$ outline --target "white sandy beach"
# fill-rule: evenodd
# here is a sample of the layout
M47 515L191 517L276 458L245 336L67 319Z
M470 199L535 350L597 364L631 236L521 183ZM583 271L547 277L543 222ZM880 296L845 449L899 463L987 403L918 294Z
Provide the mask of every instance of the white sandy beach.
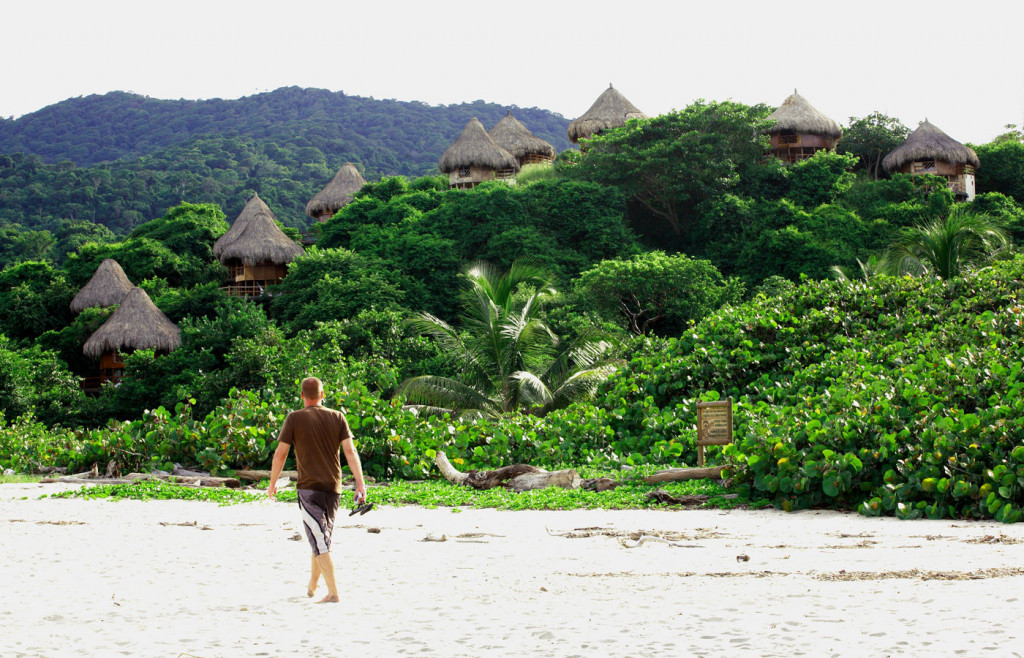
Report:
M38 499L67 485L0 484L0 656L336 656L340 655L755 656L1024 655L1020 618L1024 608L1024 525L863 518L855 514L734 510L520 512L381 507L360 518L339 514L333 545L343 603L319 606L305 596L310 553L292 504L270 503L227 506L185 501L135 502ZM656 533L687 547L653 542L625 549L617 537ZM423 542L428 535L448 538L443 542Z

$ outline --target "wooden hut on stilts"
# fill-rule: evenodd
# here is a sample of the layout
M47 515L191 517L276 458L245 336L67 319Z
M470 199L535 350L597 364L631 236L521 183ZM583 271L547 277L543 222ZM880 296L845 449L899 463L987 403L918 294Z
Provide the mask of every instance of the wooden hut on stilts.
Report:
M70 309L77 314L90 307L108 307L120 304L124 297L134 286L128 278L117 261L113 259L104 259L97 268L94 274L71 302Z
M459 137L442 155L438 162L439 170L449 174L450 188L469 189L487 180L504 179L511 179L520 168L516 158L494 141L477 118L472 118L466 125Z
M490 136L498 146L509 152L516 160L521 168L527 165L538 164L549 164L554 161L555 151L553 146L544 140L536 136L522 123L513 117L510 111L488 132ZM505 172L498 172L498 177L502 177Z
M340 168L332 180L308 202L305 208L306 214L320 222L327 221L341 208L352 200L352 195L357 192L367 183L352 163L348 162Z
M790 164L807 159L819 150L834 150L842 135L842 130L838 123L820 112L794 90L793 94L787 98L768 118L775 121L775 125L768 130L771 153L785 163Z
M587 111L569 124L567 134L570 141L578 144L581 139L587 139L600 132L624 126L627 120L635 118L647 118L647 115L634 105L610 84L608 89L604 91Z
M153 349L159 354L167 354L180 346L180 329L159 310L142 289L134 287L126 294L118 307L102 326L93 333L83 346L83 353L90 358L99 360L100 367L99 386L106 381L116 385L124 376L124 364L122 355L138 349Z
M286 274L288 265L295 257L304 253L303 247L288 238L278 226L271 210L255 193L230 228L214 245L213 253L228 270L229 282L222 289L230 295L245 297L258 297L267 293L269 287L279 282Z
M972 201L975 195L975 171L981 164L974 150L955 140L925 119L916 130L911 133L904 142L885 157L882 162L883 168L890 173L901 173L913 175L930 174L945 178L950 189L958 200Z
M70 307L73 312L80 313L88 308L107 308L120 305L128 293L135 287L127 277L117 261L113 259L105 259L97 268L93 275L71 302ZM100 368L98 374L84 377L81 382L82 389L87 393L98 393L103 382L119 379L123 371L124 365L118 352L100 357Z

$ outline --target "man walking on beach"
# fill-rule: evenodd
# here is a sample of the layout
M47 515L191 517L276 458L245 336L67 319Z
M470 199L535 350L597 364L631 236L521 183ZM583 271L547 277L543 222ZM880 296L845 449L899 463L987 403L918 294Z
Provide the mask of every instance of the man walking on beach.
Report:
M303 409L289 413L279 434L279 443L273 458L270 482L267 492L270 497L275 497L277 492L276 482L280 475L291 447L295 446L298 475L298 502L307 537L312 547L311 575L306 596L313 597L321 575L329 591L320 603L340 602L330 550L335 515L339 507L342 479L339 449L343 450L349 467L355 480L355 497L357 502L365 502L366 490L361 465L345 415L341 412L323 406L324 394L321 380L312 376L301 383L301 395L304 405Z

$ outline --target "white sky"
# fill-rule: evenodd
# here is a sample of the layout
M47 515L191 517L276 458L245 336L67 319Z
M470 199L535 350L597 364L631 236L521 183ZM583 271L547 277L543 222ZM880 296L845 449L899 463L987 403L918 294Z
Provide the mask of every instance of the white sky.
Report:
M477 100L549 109L572 119L583 113L610 82L649 116L684 107L697 98L778 105L796 88L819 110L843 124L878 109L913 128L926 117L960 142L984 143L1003 131L1004 124L1024 122L1024 4L1016 0L849 1L615 1L516 0L512 2L299 0L179 0L175 3L139 0L0 0L0 116L18 116L71 97L122 89L158 98L236 98L285 86L318 87L355 95L446 104Z

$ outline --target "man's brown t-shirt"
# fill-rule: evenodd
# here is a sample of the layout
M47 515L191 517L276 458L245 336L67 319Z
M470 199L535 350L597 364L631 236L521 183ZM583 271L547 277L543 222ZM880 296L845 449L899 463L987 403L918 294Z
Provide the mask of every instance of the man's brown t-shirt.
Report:
M288 413L278 437L279 442L292 445L295 450L298 474L297 488L331 492L340 494L342 479L339 451L342 441L353 438L343 412L316 405Z

